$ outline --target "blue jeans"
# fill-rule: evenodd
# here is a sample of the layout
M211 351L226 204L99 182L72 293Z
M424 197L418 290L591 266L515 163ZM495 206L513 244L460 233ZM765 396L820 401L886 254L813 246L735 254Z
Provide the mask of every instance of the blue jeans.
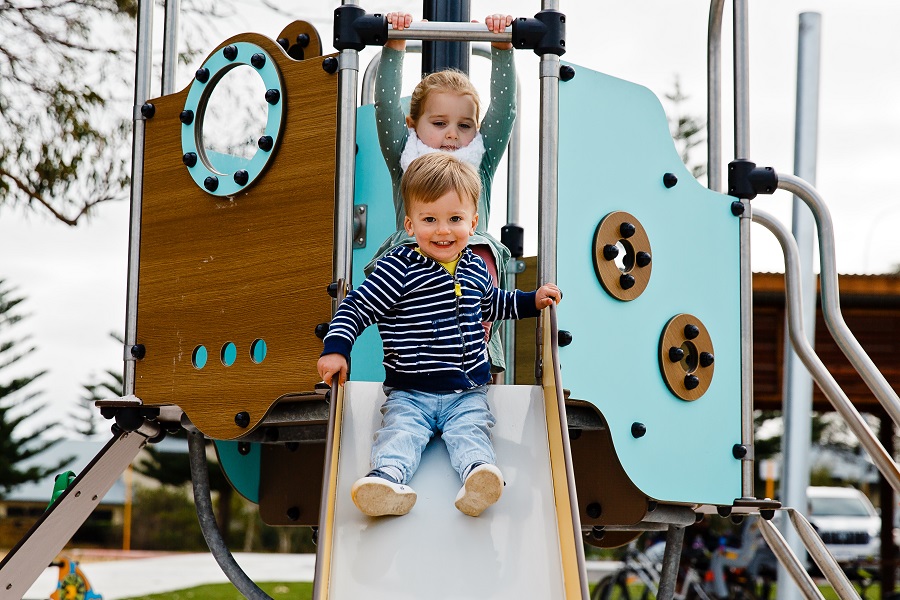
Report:
M380 410L383 416L381 428L375 433L371 456L372 468L391 466L399 468L403 475L402 483L407 484L417 470L424 449L434 434L440 432L450 455L451 465L461 478L466 468L474 462L495 463L495 456L491 440L491 430L495 421L486 401L487 385L458 392L435 393L385 388L387 399Z

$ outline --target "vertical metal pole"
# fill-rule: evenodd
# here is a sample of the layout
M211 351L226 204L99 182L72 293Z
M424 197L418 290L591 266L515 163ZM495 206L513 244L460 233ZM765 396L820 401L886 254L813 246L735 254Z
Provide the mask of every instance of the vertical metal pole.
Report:
M752 276L750 236L752 213L749 200L742 200L745 209L740 218L739 228L740 246L740 285L741 307L740 311L741 351L741 379L742 385L741 404L742 408L741 443L749 449L753 449L753 322L752 299ZM733 8L734 34L734 105L735 127L735 159L746 159L749 154L749 59L747 0L734 0ZM754 461L744 459L742 463L742 496L748 498L754 497Z
M469 70L470 42L458 41L422 41L422 76L450 68L457 69L468 74ZM423 0L423 19L438 22L457 22L468 23L470 19L470 0Z
M809 484L809 449L813 388L811 375L793 349L785 322L785 373L783 385L783 400L784 428L781 500L783 504L806 514L806 489ZM800 13L799 24L794 166L794 174L813 184L816 178L821 30L821 16L818 12ZM802 200L795 196L793 200L792 232L799 250L800 279L799 285L803 301L802 314L804 329L810 345L814 348L816 313L816 292L813 259L815 244L815 222L810 210ZM793 527L781 527L785 541L796 555L804 556L804 545L798 532ZM778 599L783 600L800 598L799 590L793 586L779 586ZM789 573L784 565L779 565L779 581L788 581Z
M167 95L174 92L175 78L178 59L178 41L180 9L180 0L165 0L165 13L162 62L162 78L161 85L162 95Z
M520 216L520 184L519 180L521 168L521 132L520 119L517 118L514 124L508 146L507 157L507 223L518 224ZM503 335L504 353L506 368L503 374L503 382L507 384L515 384L515 358L516 330L514 321L507 320L503 324ZM516 289L516 272L507 265L507 283L509 289ZM517 106L521 106L521 86L517 85L516 96ZM513 257L514 263L519 257Z
M708 152L707 175L709 189L719 192L723 191L722 185L721 94L721 43L724 0L711 0L708 30L707 65L707 127L708 141L707 148Z
M129 249L127 285L125 339L125 359L123 385L123 395L134 395L135 375L135 363L129 352L130 348L136 344L136 335L141 219L143 179L143 164L145 129L145 122L140 111L141 105L148 99L151 76L152 58L152 18L153 2L149 0L138 0L135 85L133 115L134 124L133 131L131 202L129 234Z
M685 532L683 527L673 525L669 525L666 536L665 548L657 598L659 600L672 600L675 591L678 568L680 560Z

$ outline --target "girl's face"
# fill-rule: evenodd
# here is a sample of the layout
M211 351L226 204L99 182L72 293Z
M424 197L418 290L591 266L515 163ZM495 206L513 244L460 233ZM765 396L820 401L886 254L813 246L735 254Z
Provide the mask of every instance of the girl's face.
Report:
M469 145L477 134L477 107L471 96L445 92L431 92L424 101L422 113L415 124L408 116L407 125L414 129L420 140L429 147L446 151L453 151Z

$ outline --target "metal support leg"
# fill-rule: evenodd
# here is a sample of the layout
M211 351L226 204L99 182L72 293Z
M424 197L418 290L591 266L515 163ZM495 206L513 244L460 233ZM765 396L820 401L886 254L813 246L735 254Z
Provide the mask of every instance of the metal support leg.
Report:
M0 600L10 600L21 599L53 559L62 551L66 544L86 520L119 477L126 469L147 441L158 434L160 426L156 423L147 422L134 432L118 432L20 541L0 563Z
M674 595L676 585L676 581L684 537L684 528L679 526L670 525L667 532L666 539L666 544L660 578L659 591L657 597L658 600L672 600Z
M776 527L769 521L760 518L759 522L760 530L765 540L779 561L785 568L807 600L824 600L823 596L799 560Z

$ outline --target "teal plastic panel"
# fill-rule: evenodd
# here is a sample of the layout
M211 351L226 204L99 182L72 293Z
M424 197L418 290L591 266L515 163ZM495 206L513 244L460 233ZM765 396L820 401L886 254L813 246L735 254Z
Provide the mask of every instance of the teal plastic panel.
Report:
M741 463L732 456L732 445L740 443L740 368L739 219L730 213L731 198L708 190L692 177L677 154L662 107L654 94L641 86L573 65L577 73L573 80L560 83L558 282L565 295L559 311L559 327L573 334L573 342L560 350L563 384L574 398L588 401L599 408L608 422L617 454L630 478L648 497L671 502L730 504L741 495ZM633 214L646 231L651 245L652 274L644 294L629 302L614 299L599 283L593 264L593 237L602 217L616 210ZM667 322L678 313L691 313L704 324L714 342L715 374L705 395L692 402L681 400L668 389L662 377L659 359L660 336ZM631 432L633 422L645 425L646 434L636 439ZM665 173L677 175L677 184L667 189L662 181Z
M241 454L238 450L239 442L231 441L214 440L217 456L222 469L231 484L243 497L252 502L258 504L259 496L261 461L261 445L257 443L249 443L249 453Z

